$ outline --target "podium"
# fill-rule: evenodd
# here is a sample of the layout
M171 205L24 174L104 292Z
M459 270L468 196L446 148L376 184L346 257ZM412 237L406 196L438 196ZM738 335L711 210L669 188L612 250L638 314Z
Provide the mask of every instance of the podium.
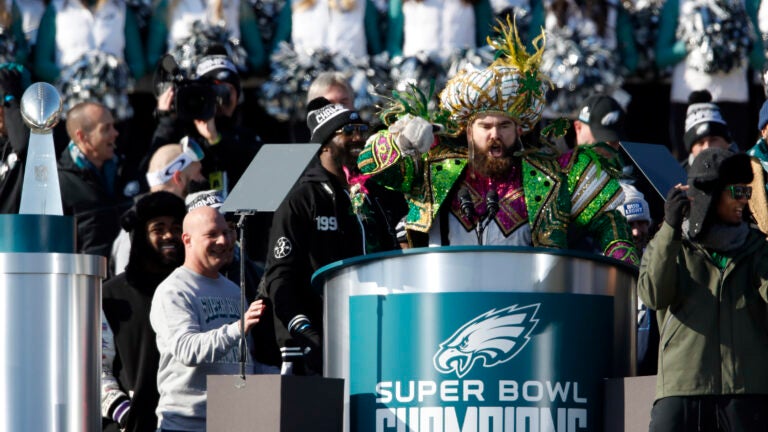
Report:
M225 432L237 432L251 430L270 432L302 432L306 431L327 432L339 432L342 428L342 399L343 385L342 380L313 376L247 375L244 381L237 375L209 375L207 385L208 398L206 423L208 431Z
M472 431L604 430L603 409L604 379L635 375L636 329L636 269L613 259L578 252L518 247L472 247L414 249L376 254L333 263L314 273L313 284L324 292L325 342L324 376L345 379L345 431Z
M0 214L0 302L3 312L0 316L2 331L0 338L0 370L3 374L0 387L0 431L47 431L56 432L101 430L100 399L101 343L100 311L101 307L101 281L107 274L106 259L100 256L74 253L75 224L73 218L64 216Z

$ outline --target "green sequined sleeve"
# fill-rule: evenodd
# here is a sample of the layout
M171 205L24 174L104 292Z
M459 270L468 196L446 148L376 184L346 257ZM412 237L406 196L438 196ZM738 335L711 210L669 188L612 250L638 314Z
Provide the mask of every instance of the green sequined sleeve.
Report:
M378 132L368 140L358 159L358 165L362 174L371 176L375 182L389 189L406 193L412 190L414 180L418 177L419 163L415 157L403 154L388 130Z
M631 233L625 218L618 212L617 208L623 201L623 192L620 184L602 165L593 153L577 150L574 162L568 171L568 185L571 196L571 219L576 227L584 228L598 244L604 255L609 256L637 265L639 261L637 253L633 246Z

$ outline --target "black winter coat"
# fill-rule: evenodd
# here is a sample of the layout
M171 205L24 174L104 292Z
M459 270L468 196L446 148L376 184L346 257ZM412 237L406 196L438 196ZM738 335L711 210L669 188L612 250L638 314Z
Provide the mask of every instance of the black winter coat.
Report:
M102 305L105 316L113 331L116 352L113 368L114 375L127 395L132 393L130 410L128 416L126 430L131 432L152 431L157 428L157 418L155 414L159 398L157 387L157 373L159 362L159 354L156 344L155 334L149 322L149 314L154 290L166 275L155 275L129 270L104 283Z
M132 205L132 200L122 194L122 188L119 182L115 183L115 193L109 193L99 178L91 171L77 167L66 148L60 156L58 169L64 215L75 215L77 230L76 252L103 256L109 258L112 244L121 229L119 220L121 215Z
M24 172L24 166L26 161L29 142L29 129L25 126L21 117L18 101L14 99L5 107L4 121L8 137L0 137L0 161L7 161L12 152L17 159L15 165L4 176L0 176L0 214L11 214L18 213L19 209Z
M386 220L384 210L370 194L367 204L373 216L363 220L352 213L350 200L344 186L321 166L320 160L316 157L294 187L275 212L270 237L265 278L266 289L274 308L277 340L281 347L298 346L288 331L288 323L298 315L305 315L316 329L322 334L322 296L311 287L311 275L321 267L336 261L372 252L395 249L397 245L393 233L394 222Z

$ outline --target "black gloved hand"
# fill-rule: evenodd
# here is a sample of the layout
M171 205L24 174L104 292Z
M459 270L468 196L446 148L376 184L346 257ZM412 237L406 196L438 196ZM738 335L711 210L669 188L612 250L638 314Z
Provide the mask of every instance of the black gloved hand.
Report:
M301 347L304 353L304 359L307 367L318 374L322 374L322 340L319 332L310 326L306 326L301 330L297 331L294 337Z
M684 218L687 214L690 207L690 202L685 191L677 188L673 188L669 192L666 199L664 221L676 230L680 230L682 227L682 223Z
M23 74L24 70L22 66L14 64L7 64L0 68L0 97L5 97L9 95L19 101L24 91L23 84Z

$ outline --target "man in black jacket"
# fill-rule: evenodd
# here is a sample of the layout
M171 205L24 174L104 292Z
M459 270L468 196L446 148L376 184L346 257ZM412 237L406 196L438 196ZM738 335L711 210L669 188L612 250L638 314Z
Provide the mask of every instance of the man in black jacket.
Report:
M68 112L66 126L71 141L60 155L58 169L64 215L75 215L77 226L77 252L109 257L112 243L119 233L120 228L119 217L131 204L131 199L124 194L123 183L121 177L121 160L115 153L115 141L118 135L112 115L106 107L96 102L84 102L75 106Z
M102 390L102 413L105 430L116 430L113 421L122 420L120 427L128 431L155 431L158 422L155 412L158 402L157 376L159 357L155 335L149 320L150 308L155 289L184 259L184 250L181 240L182 222L186 212L184 201L179 197L169 192L159 191L144 196L123 217L123 225L130 233L132 241L129 260L125 271L104 284L102 304L105 317L114 334L115 359L111 367L120 389ZM130 410L124 416L125 409L118 408L126 403Z
M18 213L20 204L21 192L24 174L24 168L29 140L29 130L24 124L21 116L19 104L24 90L30 83L29 73L23 66L13 63L0 64L0 213L5 214Z
M311 141L322 144L319 153L275 212L270 236L265 283L275 314L276 335L282 351L284 374L322 374L322 298L311 289L310 278L314 271L326 264L346 258L397 247L392 224L386 217L373 192L361 179L356 161L368 135L368 125L364 123L356 112L319 97L308 104L308 126L312 133Z

